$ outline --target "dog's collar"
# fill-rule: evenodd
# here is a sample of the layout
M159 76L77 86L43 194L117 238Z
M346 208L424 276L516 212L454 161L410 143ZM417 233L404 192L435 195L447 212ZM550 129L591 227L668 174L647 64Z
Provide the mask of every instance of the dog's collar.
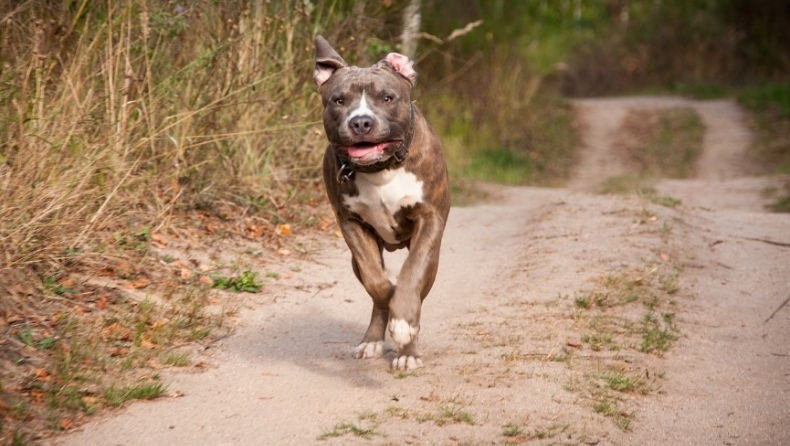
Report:
M413 104L410 104L410 126L406 136L403 142L390 158L370 165L358 165L354 163L348 158L340 155L336 152L337 174L336 178L339 183L343 183L351 179L355 172L368 173L377 172L398 164L404 161L408 155L409 149L413 139L415 130L415 114Z

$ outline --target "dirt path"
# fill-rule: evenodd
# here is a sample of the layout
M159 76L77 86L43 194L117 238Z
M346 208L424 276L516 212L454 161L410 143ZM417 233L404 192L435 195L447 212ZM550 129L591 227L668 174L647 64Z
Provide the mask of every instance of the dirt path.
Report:
M349 355L365 328L370 302L351 273L349 255L341 240L314 240L315 261L282 266L292 277L245 306L236 333L206 353L207 371L168 374L172 398L130 405L118 414L101 418L51 443L61 445L443 444L537 444L642 445L685 444L790 445L790 306L780 307L790 294L790 216L762 212L760 192L770 179L744 177L742 154L749 137L737 108L730 102L693 103L708 127L697 180L662 182L657 189L684 201L672 210L635 197L597 196L585 191L610 175L623 173L607 147L629 107L664 107L679 100L639 98L582 101L578 104L586 130L585 148L576 176L567 189L498 188L500 197L494 204L451 210L438 281L424 308L421 340L426 366L412 374L390 374L387 359L358 361ZM640 352L640 321L653 314L672 314L679 338L666 355ZM667 299L601 305L616 294L611 283L618 278L636 290L653 292ZM640 381L640 388L618 392L605 389L605 377L614 370ZM596 299L602 308L585 309L586 298Z

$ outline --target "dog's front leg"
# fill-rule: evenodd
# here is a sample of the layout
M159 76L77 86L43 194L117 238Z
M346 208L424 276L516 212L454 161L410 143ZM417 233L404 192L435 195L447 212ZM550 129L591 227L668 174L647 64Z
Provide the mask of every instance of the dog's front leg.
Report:
M442 217L435 212L428 212L415 220L414 232L409 247L409 254L398 277L398 285L389 304L389 317L388 330L398 349L397 357L392 362L392 369L403 370L413 369L423 365L417 350L417 339L420 327L420 316L422 301L431 289L437 273L441 241L444 225Z
M373 308L369 326L361 342L354 350L354 358L373 358L380 357L383 353L384 338L388 317L389 304L395 288L385 273L382 254L382 247L374 235L357 221L349 220L341 225L341 231L347 243L352 254L352 266L355 274L373 300Z

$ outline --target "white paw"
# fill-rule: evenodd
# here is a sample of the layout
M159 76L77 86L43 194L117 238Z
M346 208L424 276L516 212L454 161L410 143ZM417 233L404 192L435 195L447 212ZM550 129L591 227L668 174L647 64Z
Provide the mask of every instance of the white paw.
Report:
M388 325L388 330L394 342L400 351L404 346L412 342L416 336L420 328L416 327L410 326L406 320L402 319L392 319Z
M421 358L412 356L401 356L394 358L391 364L391 369L399 371L407 371L414 370L422 366L423 362Z
M362 359L377 358L382 356L384 343L383 341L378 341L376 342L363 342L358 345L354 350L354 357L358 359Z

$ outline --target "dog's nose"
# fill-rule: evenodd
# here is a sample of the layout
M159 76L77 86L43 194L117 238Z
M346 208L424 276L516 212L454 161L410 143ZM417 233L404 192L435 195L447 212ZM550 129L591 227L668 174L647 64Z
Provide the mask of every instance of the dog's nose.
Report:
M371 116L367 115L361 115L353 118L349 121L349 125L351 129L355 134L360 135L368 134L371 130L374 124L374 120Z

